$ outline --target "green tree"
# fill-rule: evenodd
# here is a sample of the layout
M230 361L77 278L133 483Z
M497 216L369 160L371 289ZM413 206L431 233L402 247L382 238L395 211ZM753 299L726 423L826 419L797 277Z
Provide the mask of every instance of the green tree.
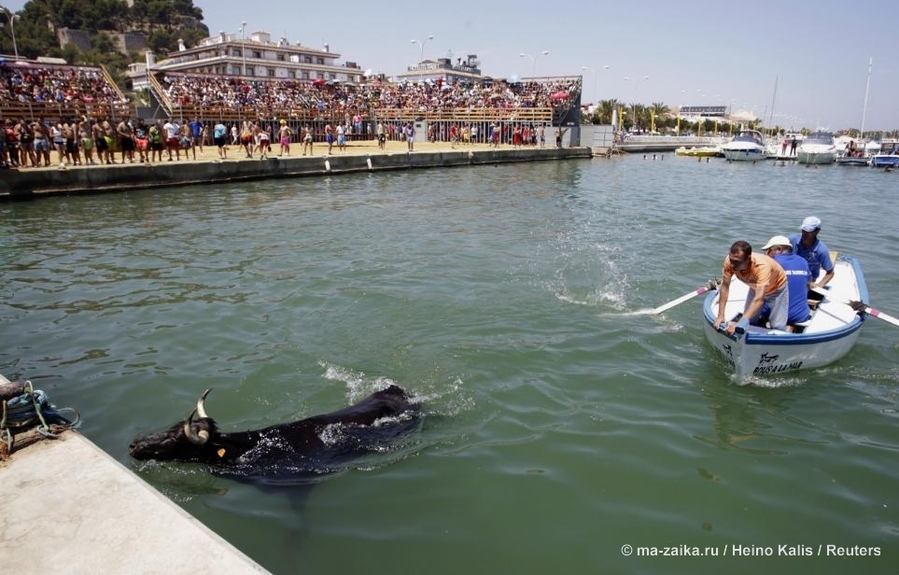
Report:
M663 128L671 127L671 112L669 107L665 104L661 102L654 102L651 106L651 110L654 117L655 126L657 131L662 131Z
M81 62L103 64L115 78L122 79L129 63L143 59L141 54L118 54L118 45L110 34L141 30L148 34L148 43L153 51L163 56L177 49L178 39L182 38L187 46L194 46L200 40L208 36L208 28L202 23L203 11L194 6L192 0L134 0L130 3L124 0L29 0L18 14L22 17L15 24L17 46L20 57L32 59L42 56L62 57L71 63ZM74 46L60 47L55 31L62 28L87 31L91 34L92 50L86 54L80 54ZM13 53L12 38L8 30L0 30L0 52Z
M617 108L618 104L617 99L611 99L609 100L601 100L599 103L599 110L598 112L600 124L609 125L612 123L612 119L613 111Z

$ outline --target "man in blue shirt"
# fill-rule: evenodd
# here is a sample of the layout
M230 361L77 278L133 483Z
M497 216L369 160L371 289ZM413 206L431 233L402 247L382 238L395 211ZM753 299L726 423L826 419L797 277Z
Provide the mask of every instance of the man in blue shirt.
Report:
M793 249L790 240L783 236L773 236L762 248L768 256L774 259L783 268L786 275L789 295L788 326L807 321L810 317L811 312L808 304L807 291L810 280L809 266L806 260L799 256L792 253Z
M823 288L834 276L834 265L831 259L829 250L825 244L817 238L821 227L821 220L814 216L809 216L803 220L801 227L801 233L789 235L789 239L793 249L793 253L807 261L811 275L809 288L818 287ZM819 280L820 272L823 268L824 274Z
M194 117L194 119L189 123L191 134L193 147L198 147L201 154L203 153L203 144L205 128L204 124L200 121L198 117Z

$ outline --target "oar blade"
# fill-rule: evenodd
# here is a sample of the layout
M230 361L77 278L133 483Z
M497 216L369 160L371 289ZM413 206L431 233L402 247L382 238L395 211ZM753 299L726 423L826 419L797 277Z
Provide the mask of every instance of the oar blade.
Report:
M865 312L872 316L887 322L895 326L899 327L899 319L884 313L874 308L869 307L865 307Z
M664 312L699 295L704 294L717 288L718 282L713 280L693 291L683 295L678 298L651 310L651 315L656 315Z

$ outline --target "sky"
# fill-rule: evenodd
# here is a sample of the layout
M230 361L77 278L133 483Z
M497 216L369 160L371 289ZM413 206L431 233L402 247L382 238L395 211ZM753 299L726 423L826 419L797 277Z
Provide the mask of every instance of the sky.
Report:
M751 112L770 123L787 128L820 128L834 130L863 127L867 130L899 129L899 42L895 31L899 18L894 1L869 0L860 5L834 0L756 0L749 2L643 0L639 2L516 0L431 2L423 0L308 2L225 0L195 0L212 35L221 30L238 34L243 20L250 31L269 31L273 37L320 49L326 44L340 57L337 62L354 61L362 68L392 76L425 58L478 56L483 73L498 79L513 76L584 76L583 103L612 98L627 104L718 105ZM0 0L2 4L19 11L25 0ZM868 63L874 57L869 83Z

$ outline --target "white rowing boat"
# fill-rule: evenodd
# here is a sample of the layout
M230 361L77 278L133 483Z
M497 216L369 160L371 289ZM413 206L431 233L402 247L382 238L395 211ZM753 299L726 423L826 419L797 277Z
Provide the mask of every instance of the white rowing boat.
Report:
M793 333L749 325L746 318L741 318L733 335L729 336L721 329L715 329L714 323L717 316L719 291L714 291L707 296L703 307L705 336L733 372L737 383L746 384L749 377L788 373L801 369L817 368L832 363L848 353L857 340L864 318L849 305L848 301L868 301L868 292L859 263L854 257L839 255L835 262L835 273L826 290L828 295L819 303L810 320L801 324L802 333ZM725 309L725 317L731 319L742 313L749 287L734 276L730 285L729 296Z

